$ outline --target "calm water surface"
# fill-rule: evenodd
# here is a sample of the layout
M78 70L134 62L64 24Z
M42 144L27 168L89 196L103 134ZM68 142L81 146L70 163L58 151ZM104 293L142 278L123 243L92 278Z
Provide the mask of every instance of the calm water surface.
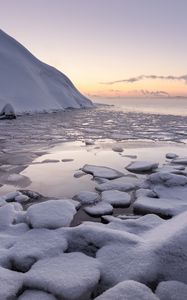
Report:
M97 98L91 99L95 102L107 104L115 105L116 109L121 110L125 112L131 111L134 112L153 113L160 114L167 114L176 115L187 116L187 98L182 98L178 97L180 98L106 98Z

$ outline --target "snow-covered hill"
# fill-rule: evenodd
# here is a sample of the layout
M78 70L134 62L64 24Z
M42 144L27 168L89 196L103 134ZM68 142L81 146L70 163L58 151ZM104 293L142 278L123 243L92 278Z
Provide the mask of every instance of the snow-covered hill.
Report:
M0 111L6 103L10 103L16 112L17 113L41 111L48 111L60 109L72 108L91 107L93 103L85 97L77 90L69 79L62 73L56 69L40 61L30 53L30 52L14 39L1 30L0 31Z

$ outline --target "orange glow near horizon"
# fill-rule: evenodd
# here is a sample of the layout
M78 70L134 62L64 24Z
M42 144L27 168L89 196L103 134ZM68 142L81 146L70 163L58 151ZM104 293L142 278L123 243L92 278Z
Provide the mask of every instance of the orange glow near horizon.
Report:
M163 96L174 97L176 96L187 97L187 85L185 81L173 80L174 81L168 80L150 80L145 79L137 82L131 83L118 83L109 85L105 84L95 83L95 84L90 82L86 84L86 82L82 83L83 82L74 82L77 88L83 93L88 96L93 97L138 97Z

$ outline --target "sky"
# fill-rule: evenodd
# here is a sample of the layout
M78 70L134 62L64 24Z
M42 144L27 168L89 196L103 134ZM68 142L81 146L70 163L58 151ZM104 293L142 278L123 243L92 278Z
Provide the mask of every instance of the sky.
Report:
M57 68L68 76L82 93L91 97L130 97L187 96L187 40L186 36L187 24L187 0L0 0L0 19L1 29L16 39L41 60Z

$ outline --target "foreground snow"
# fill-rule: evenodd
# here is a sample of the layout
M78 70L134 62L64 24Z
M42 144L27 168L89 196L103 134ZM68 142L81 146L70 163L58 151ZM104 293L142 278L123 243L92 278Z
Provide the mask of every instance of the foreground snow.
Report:
M86 212L94 216L101 216L105 214L111 214L114 206L125 206L131 204L130 192L122 192L119 184L119 190L110 189L101 193L84 191L74 196L77 201L71 199L51 200L34 204L24 211L22 206L32 196L39 199L36 193L29 192L25 193L17 192L7 194L0 198L0 299L4 300L11 299L41 299L52 300L56 299L73 300L109 299L116 300L163 300L167 299L184 300L187 295L187 242L186 238L187 226L187 209L185 205L186 198L182 200L174 198L159 198L154 189L162 186L168 189L184 189L187 185L184 175L172 174L173 168L167 174L159 169L153 174L148 175L145 181L132 186L136 198L133 204L134 208L143 205L144 212L149 214L130 219L111 216L106 217L107 224L91 222L83 222L80 226L68 227L77 211L82 205ZM153 213L166 214L174 217L169 220L165 220ZM106 181L119 180L129 178L125 176L120 178ZM178 206L183 202L183 206L178 210Z
M73 108L92 107L92 103L77 90L69 79L64 74L52 67L43 63L33 56L29 51L16 41L5 33L0 30L0 112L4 105L11 104L16 113L41 111L62 110L68 108Z
M126 168L128 164L123 163L123 156L115 153L113 154L120 158L123 165L123 171L99 165L92 165L80 166L85 171L73 170L78 183L82 180L82 176L89 172L92 176L86 175L95 187L95 191L84 190L74 195L73 199L44 199L39 194L23 190L19 192L10 193L0 198L0 299L20 299L73 300L109 299L118 300L122 299L131 300L171 299L184 300L187 295L186 289L187 281L187 242L186 238L187 226L187 181L186 158L181 156L174 158L175 154L170 155L164 166L160 161L159 166L157 160L149 162L143 161L130 172L144 171L144 175L129 174ZM91 138L95 138L99 134L106 137L109 132L98 128L102 124L96 123L96 128L84 128L85 116L83 110L71 119L72 125L71 129L68 114L72 117L72 112L66 112L57 115L51 128L50 116L44 115L26 117L21 117L25 124L19 125L19 118L16 121L22 130L16 132L14 139L6 139L3 143L1 155L6 158L6 163L0 167L3 184L7 179L10 172L17 173L39 155L41 150L29 153L13 152L14 146L22 150L43 138L45 143L51 136L45 132L45 127L54 132L53 140L61 138L83 137L87 129ZM103 217L107 224L84 221L81 225L73 227L73 220L80 214ZM115 211L115 207L126 207L130 205L130 215L118 217ZM7 133L12 136L13 121L5 121L6 125L1 125L2 135L7 127ZM96 115L92 119L94 112L85 120L94 122ZM54 160L45 160L40 166L52 162L56 165ZM132 216L134 210L146 215ZM86 145L83 139L84 147L88 150L95 145ZM22 180L19 176L13 176L14 182ZM42 125L40 118L48 121ZM60 121L64 115L63 128ZM27 140L24 132L23 126L28 135ZM166 221L160 215L171 219ZM84 115L83 122L79 117ZM28 131L31 123L33 128ZM126 123L134 121L129 119Z

